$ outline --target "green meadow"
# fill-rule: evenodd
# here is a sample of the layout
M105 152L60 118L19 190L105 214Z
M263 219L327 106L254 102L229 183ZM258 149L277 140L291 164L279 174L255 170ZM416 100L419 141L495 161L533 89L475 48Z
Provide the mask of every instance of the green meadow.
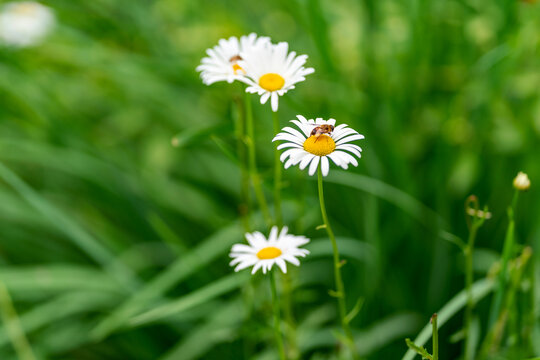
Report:
M540 360L540 26L540 3L530 0L278 0L272 1L224 0L43 0L55 13L56 25L40 43L29 47L0 46L0 360L252 360L280 360L273 310L279 310L278 337L283 339L285 359L454 360ZM288 43L291 51L309 56L305 65L316 70L279 99L278 128L286 127L299 113L307 118L333 118L364 135L360 163L345 170L330 162L330 173L324 180L326 211L338 244L350 338L341 327L335 289L333 250L320 213L317 177L296 166L281 170L280 201L276 202L274 124L269 102L261 106L258 94L246 94L240 82L204 85L195 69L219 39L254 33ZM229 264L232 244L246 243L244 233L271 231L251 180L247 151L253 144L261 189L272 216L278 206L290 233L311 239L303 248L310 251L298 267L288 263L286 276L274 265L278 301L273 303L267 273L235 270ZM516 190L512 183L520 170L530 178L529 191ZM245 138L246 107L253 107L253 137ZM433 349L431 316L438 313L438 357Z

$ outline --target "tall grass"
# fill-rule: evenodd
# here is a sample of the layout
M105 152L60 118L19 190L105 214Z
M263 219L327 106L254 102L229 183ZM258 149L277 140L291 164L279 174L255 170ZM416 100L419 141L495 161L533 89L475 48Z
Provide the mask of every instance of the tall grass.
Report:
M0 359L185 359L277 359L271 323L270 289L264 278L233 275L226 258L231 244L241 241L245 227L245 206L252 210L251 227L264 228L265 220L253 194L241 193L247 173L237 156L235 126L240 90L223 84L205 87L194 70L205 50L221 38L253 31L290 43L293 50L311 55L307 63L318 71L280 102L279 122L282 126L297 114L336 118L366 135L360 166L345 173L333 168L325 182L328 216L345 264L342 268L349 309L362 297L362 307L350 325L360 356L369 359L413 359L403 339L408 337L431 352L429 315L438 312L438 359L456 359L463 355L463 317L467 302L464 259L457 244L469 235L462 203L472 193L494 214L477 232L472 258L474 307L468 333L478 354L488 359L524 359L540 357L539 298L540 195L538 191L540 134L540 5L527 2L474 0L358 1L226 1L56 0L47 2L56 12L60 25L41 46L19 50L0 48L0 284L5 284L2 306L8 313L0 330ZM327 292L333 287L331 247L318 227L320 215L315 181L306 181L307 174L291 169L283 172L280 185L283 217L293 233L311 237L311 254L291 276L296 343L302 359L332 359L338 343L335 301ZM263 195L272 200L274 170L273 121L267 109L253 102L253 138ZM530 174L532 190L521 195L513 213L513 245L500 262L509 222L506 211L513 197L512 180L520 169ZM501 311L490 317L494 293L500 293Z

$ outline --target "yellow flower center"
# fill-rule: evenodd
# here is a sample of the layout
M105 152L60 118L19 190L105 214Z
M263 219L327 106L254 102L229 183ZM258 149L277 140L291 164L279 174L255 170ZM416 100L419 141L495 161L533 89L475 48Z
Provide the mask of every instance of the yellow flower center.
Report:
M329 136L325 134L321 134L321 135L317 137L314 135L306 139L303 145L304 150L312 154L319 156L325 156L331 153L336 149L336 145L333 139Z
M14 13L24 15L29 15L33 14L37 11L38 7L39 6L33 3L20 3L18 4L17 4L12 8Z
M279 90L283 87L285 82L284 78L280 75L275 73L268 73L263 75L262 75L259 80L259 85L264 89L271 92L274 91Z
M232 65L233 71L234 69L234 74L237 74L238 71L240 71L244 73L245 75L245 72L242 67L235 63L235 64Z
M273 259L278 257L282 254L281 250L275 247L266 247L257 252L256 256L261 260L269 259Z

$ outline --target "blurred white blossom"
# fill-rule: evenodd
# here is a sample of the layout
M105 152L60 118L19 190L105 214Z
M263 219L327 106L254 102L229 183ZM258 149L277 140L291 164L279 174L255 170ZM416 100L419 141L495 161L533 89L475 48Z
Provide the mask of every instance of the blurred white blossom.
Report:
M528 190L530 187L530 181L526 173L520 171L513 181L513 185L517 190L524 191Z
M22 47L26 47L34 45L40 42L50 31L55 23L55 16L50 8L37 2L29 1L23 1L19 2L10 2L3 5L0 11L0 42L9 46Z

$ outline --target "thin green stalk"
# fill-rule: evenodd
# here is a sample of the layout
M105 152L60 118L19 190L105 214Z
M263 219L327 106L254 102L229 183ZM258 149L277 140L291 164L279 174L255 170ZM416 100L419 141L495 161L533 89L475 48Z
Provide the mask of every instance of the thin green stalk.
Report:
M431 319L432 325L432 342L433 346L432 353L433 360L437 360L439 359L438 354L438 331L437 318L437 314L434 314Z
M501 268L498 277L497 287L491 309L490 313L488 325L490 329L496 322L500 312L504 295L504 291L507 284L507 270L509 261L512 255L512 251L514 247L514 229L515 225L514 220L514 210L516 206L519 193L519 191L515 190L511 204L507 211L509 222L505 238L501 262Z
M7 288L4 283L0 282L0 312L1 312L6 332L10 339L19 359L22 360L35 360L36 358L22 328L18 317Z
M474 243L477 231L476 218L475 219L469 233L468 243L465 249L465 264L466 282L467 304L465 311L465 344L464 346L465 360L470 360L472 359L470 339L470 329L472 321L472 314L474 303L472 291L472 285L474 280L473 267L473 255Z
M246 124L246 143L248 151L248 157L249 169L251 180L257 200L264 218L268 226L272 226L272 220L263 190L261 180L257 170L257 165L255 148L253 116L251 99L248 93L245 93Z
M286 360L286 358L280 327L281 323L280 312L279 304L277 296L275 276L274 271L270 271L270 282L271 288L273 309L274 327L275 336L280 358L282 360Z
M275 147L274 154L274 195L275 217L275 223L278 227L282 227L283 223L282 215L281 202L281 188L282 170L282 166L280 160L280 152ZM274 134L277 134L280 130L279 117L278 112L272 112Z
M235 133L237 141L237 153L240 166L241 180L239 212L243 223L244 229L247 233L251 230L250 225L250 218L249 179L248 164L246 150L246 146L244 142L245 132L246 115L245 110L241 101L237 100L236 102L237 106L237 112L234 123L235 125Z
M479 217L478 199L474 196L467 198L466 209L471 202L475 205L474 209L475 211L472 217L472 223L470 224L468 241L464 250L465 260L465 282L467 298L467 305L465 311L465 320L464 333L465 337L464 348L464 360L473 360L474 346L471 342L470 331L471 327L474 304L472 289L474 279L473 258L473 253L475 240L478 228L482 225L486 217ZM487 214L487 207L485 207L483 211L484 216Z
M287 354L289 358L294 360L299 358L299 352L296 339L296 325L295 320L293 315L292 302L292 281L290 271L282 275L282 290L283 306L284 318L286 325L286 332L285 332L288 345L288 350Z
M293 358L293 359L298 357L298 350L296 344L296 332L295 325L292 313L292 301L291 297L292 287L290 274L286 272L283 276L282 286L283 285L284 314L287 325L287 329L286 333L289 345L289 356ZM280 153L275 147L274 152L274 207L275 225L281 228L283 225L282 207L281 200L282 176L282 165L280 159ZM272 112L273 128L275 135L281 130L279 122L279 117L278 112Z
M498 351L503 338L503 334L507 333L508 338L509 337L515 336L515 327L511 324L514 311L513 310L516 296L518 292L524 270L528 262L532 255L532 250L530 247L526 247L518 258L515 259L514 264L510 271L510 276L508 290L504 292L505 298L501 310L496 322L486 338L482 352L482 359L487 355L494 354ZM506 325L509 325L507 330L505 331Z
M350 329L348 321L346 319L347 314L346 309L346 302L345 291L341 273L341 265L337 243L333 232L329 222L325 206L323 186L323 178L320 166L318 169L318 189L321 212L325 227L332 244L334 265L334 272L336 289L337 291L333 294L338 300L339 313L342 327L345 333L347 340L347 345L350 349L353 358L357 359L358 356L352 333Z

